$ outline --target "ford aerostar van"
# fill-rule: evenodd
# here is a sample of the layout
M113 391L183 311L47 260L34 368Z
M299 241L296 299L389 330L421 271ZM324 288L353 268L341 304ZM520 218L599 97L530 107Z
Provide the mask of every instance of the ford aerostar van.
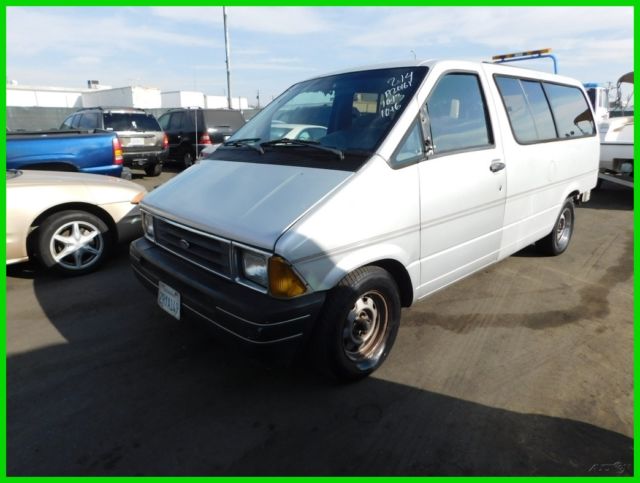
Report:
M427 61L358 69L310 79L292 86L247 123L208 158L149 194L141 203L145 236L131 245L132 266L139 279L155 293L159 305L175 318L194 317L206 321L219 332L252 346L302 349L328 372L344 380L366 376L381 365L391 349L399 327L401 309L533 243L542 251L553 256L566 251L575 226L574 204L587 201L598 176L599 144L591 110L580 82L565 77L494 64L457 61ZM306 140L281 137L282 125L320 126L318 137Z

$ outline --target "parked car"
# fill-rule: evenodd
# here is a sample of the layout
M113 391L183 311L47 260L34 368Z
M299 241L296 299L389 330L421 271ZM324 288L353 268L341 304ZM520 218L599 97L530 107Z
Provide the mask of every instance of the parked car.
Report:
M129 241L141 235L141 216L137 205L147 191L141 186L122 179L78 173L8 170L6 174L6 261L8 265L34 258L46 267L67 275L81 275L97 269L107 256L114 243Z
M97 107L82 109L67 117L63 123L60 129L86 129L103 130L117 133L119 139L122 146L124 165L131 168L142 168L148 176L158 176L162 171L162 166L168 152L168 139L153 115L146 112L142 109L128 108L108 108Z
M239 128L243 126L245 122L240 111L221 109L199 109L176 108L168 111L160 116L158 120L163 130L167 133L169 146L168 157L172 160L182 163L185 168L191 166L205 147L222 143Z
M283 138L316 141L325 136L327 132L327 127L323 126L300 124L278 123L273 123L271 129L271 139Z
M66 171L75 171L96 174L103 174L120 177L123 170L123 156L121 144L116 134L105 132L97 133L85 131L70 131L43 131L7 133L6 156L7 169L28 169Z
M285 91L200 164L149 194L141 204L145 237L132 243L130 251L134 273L154 293L159 306L172 316L202 319L220 334L252 347L270 347L280 351L304 349L324 371L344 380L365 377L381 365L389 353L399 329L401 309L534 243L543 254L559 255L568 248L576 222L574 205L588 200L598 174L599 142L591 109L581 83L571 78L503 65L460 61L427 61L348 71L304 81ZM326 134L314 142L272 136L284 119L294 123L325 126Z

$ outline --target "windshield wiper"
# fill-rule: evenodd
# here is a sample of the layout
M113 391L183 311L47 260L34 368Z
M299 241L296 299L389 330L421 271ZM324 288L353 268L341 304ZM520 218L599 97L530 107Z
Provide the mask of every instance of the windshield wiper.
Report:
M247 146L257 151L261 154L265 154L263 148L259 145L253 144L262 138L244 138L235 140L227 141L223 143L224 146L243 147Z
M344 160L344 154L342 150L321 145L318 141L301 140L291 139L285 137L285 138L276 139L260 143L261 147L267 146L284 145L295 145L306 146L333 153L337 155L340 160Z

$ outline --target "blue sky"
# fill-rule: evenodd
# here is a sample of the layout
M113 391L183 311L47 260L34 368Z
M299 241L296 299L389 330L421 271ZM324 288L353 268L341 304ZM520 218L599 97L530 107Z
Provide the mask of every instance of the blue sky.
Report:
M560 73L591 82L615 81L620 75L633 69L633 10L629 7L350 7L229 7L228 15L230 37L233 96L244 95L254 104L258 88L263 104L297 81L320 74L349 67L412 58L452 58L487 60L495 54L550 47L559 58ZM111 86L138 85L158 87L164 90L197 90L214 95L226 95L224 43L221 7L59 7L55 8L7 7L7 80L16 80L22 85L84 86L89 78ZM550 63L540 61L539 67L549 71Z

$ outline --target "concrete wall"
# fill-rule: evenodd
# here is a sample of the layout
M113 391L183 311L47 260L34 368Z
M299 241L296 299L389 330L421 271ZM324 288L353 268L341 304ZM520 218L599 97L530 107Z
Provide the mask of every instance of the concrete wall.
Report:
M77 110L76 108L31 107L7 106L6 111L7 121L7 129L14 131L19 130L25 130L29 131L36 130L47 130L59 128L66 117Z

